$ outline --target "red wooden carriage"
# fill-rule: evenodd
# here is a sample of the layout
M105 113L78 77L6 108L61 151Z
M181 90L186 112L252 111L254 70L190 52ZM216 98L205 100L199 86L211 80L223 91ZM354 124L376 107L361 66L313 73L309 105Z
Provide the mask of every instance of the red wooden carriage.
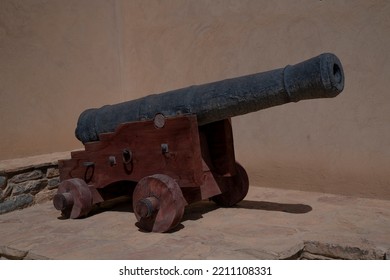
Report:
M132 195L134 212L141 228L146 231L165 232L177 226L181 221L186 205L202 200L210 198L218 204L224 206L231 206L242 200L246 196L249 184L246 172L235 160L232 130L230 120L227 119L202 126L198 126L196 115L188 115L166 118L161 114L157 114L153 120L139 121L121 124L114 132L99 135L100 141L85 143L85 151L72 152L71 159L59 161L61 183L54 199L56 209L61 210L64 217L77 218L87 215L94 205L121 195Z

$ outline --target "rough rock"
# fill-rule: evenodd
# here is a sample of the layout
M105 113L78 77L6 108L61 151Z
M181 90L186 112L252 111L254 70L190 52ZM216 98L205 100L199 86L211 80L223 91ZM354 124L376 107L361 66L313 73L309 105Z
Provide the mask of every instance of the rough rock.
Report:
M57 191L56 189L45 189L35 195L35 203L40 204L48 201L53 199L54 195L58 192Z
M12 195L15 196L24 193L30 193L33 195L37 194L40 191L47 186L48 182L48 180L47 179L44 179L40 180L29 181L16 185L12 186Z
M26 256L25 255L24 260L50 260L50 258L37 254L29 252L28 252Z
M22 194L17 196L11 197L11 198L0 203L0 214L1 214L13 211L17 209L26 207L32 204L34 199L34 197L30 194Z
M304 251L299 257L300 260L331 260L334 258L327 257L322 255L314 254L307 252Z
M60 179L58 178L53 178L49 180L48 184L48 188L49 190L58 188L60 181Z
M7 185L7 177L3 176L0 176L0 190L3 189L5 189Z
M313 255L321 255L327 258L337 259L358 260L360 259L371 260L383 259L383 256L379 255L376 251L372 249L368 249L361 247L348 246L348 245L343 246L334 244L317 242L318 241L310 241L305 243L305 251L306 251Z
M57 168L48 168L46 174L46 178L50 179L51 178L58 177L59 175L59 169Z
M9 180L10 183L14 183L15 184L24 182L32 180L41 179L43 176L43 174L41 170L33 170L33 171L16 175Z
M7 259L16 260L20 260L24 259L28 252L20 250L5 246L0 246L0 256L4 257Z
M2 195L3 199L7 198L11 193L12 192L13 184L8 184L6 188L3 190L3 194Z

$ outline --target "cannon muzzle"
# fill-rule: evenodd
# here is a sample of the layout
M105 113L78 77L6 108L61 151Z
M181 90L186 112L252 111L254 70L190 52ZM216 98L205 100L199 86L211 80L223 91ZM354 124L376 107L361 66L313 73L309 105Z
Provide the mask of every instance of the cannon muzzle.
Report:
M107 105L97 109L88 109L80 115L76 130L76 137L84 143L98 141L100 133L113 132L118 125L122 123L143 120L151 120L158 114L162 114L166 117L170 117L183 114L196 114L199 126L236 116L291 102L296 102L307 99L336 97L344 89L344 75L341 63L335 55L330 53L325 53L300 63L269 71L185 88L147 96L142 98L113 105Z

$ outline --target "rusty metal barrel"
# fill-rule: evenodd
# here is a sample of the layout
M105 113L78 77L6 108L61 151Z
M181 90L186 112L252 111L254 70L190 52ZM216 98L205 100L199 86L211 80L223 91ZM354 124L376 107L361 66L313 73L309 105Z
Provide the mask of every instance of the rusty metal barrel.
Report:
M118 125L122 123L143 120L151 120L158 114L162 114L166 117L170 117L183 114L196 114L199 126L236 116L291 102L297 102L301 100L321 98L331 98L336 96L344 89L344 75L341 62L334 54L325 53L300 63L269 71L205 84L192 86L163 93L150 95L142 98L113 105L107 105L97 109L88 109L80 115L76 130L76 136L82 143L98 141L100 133L113 132Z

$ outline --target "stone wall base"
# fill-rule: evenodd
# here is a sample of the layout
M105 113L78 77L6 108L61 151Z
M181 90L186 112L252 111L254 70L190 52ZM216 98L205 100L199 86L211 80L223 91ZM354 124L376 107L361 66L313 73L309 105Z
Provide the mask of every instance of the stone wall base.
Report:
M60 181L59 176L58 163L58 159L67 158L71 153L56 153L58 154L53 154L23 159L9 160L0 162L0 215L9 212L27 207L39 203L45 202L52 199L56 192Z

